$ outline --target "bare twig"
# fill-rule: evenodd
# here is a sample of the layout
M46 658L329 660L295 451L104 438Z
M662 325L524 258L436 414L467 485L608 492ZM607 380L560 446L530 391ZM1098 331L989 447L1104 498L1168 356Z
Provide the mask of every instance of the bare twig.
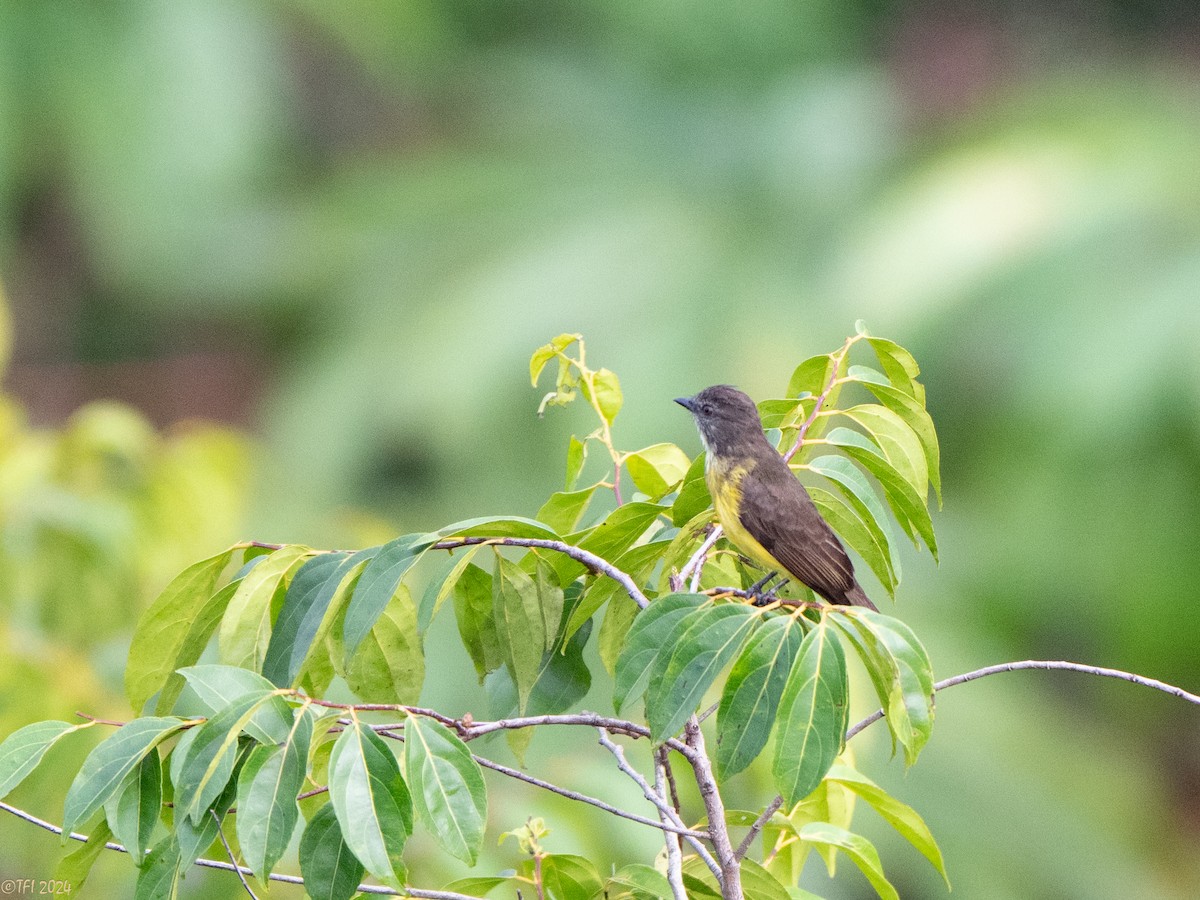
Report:
M679 797L678 790L672 767L670 761L670 757L667 746L660 746L657 752L665 773L666 781L669 791L669 799L677 814L682 814L682 809Z
M224 833L222 826L221 819L214 810L209 810L210 814L216 823L220 840L231 862L239 880L249 897L253 900L258 900L258 897L250 886L242 869L237 863L236 857Z
M754 840L765 825L782 805L783 797L778 794L768 805L752 825L735 852L735 856L739 861L746 856Z
M470 896L453 892L406 887L403 893L386 886L367 884L359 884L355 890L363 894L416 897L420 900L478 900ZM63 832L60 827L18 808L0 801L0 808L29 823L60 836ZM233 871L243 874L254 874L249 868L218 860L199 858L194 864L201 867L225 871ZM303 885L305 880L301 877L277 873L273 873L268 877L272 881L297 885ZM121 844L112 841L104 843L106 849L123 853L130 852ZM69 832L68 837L73 840L84 842L88 841L88 836L75 832Z
M644 795L668 820L681 827L685 827L681 819L664 797L656 792L641 774L628 763L622 747L612 741L606 729L602 726L597 728L600 736L599 741L615 758L618 768L640 787ZM698 839L685 835L689 843L714 874L720 879L720 867L714 858Z
M473 754L472 758L480 765L505 775L570 799L589 804L617 816L678 835L689 835L696 838L707 839L709 833L678 826L671 822L656 822L646 817L617 808L601 800L559 786L479 756Z
M666 876L675 900L688 900L682 877L682 856L678 835L668 831L664 836L667 857ZM655 751L655 791L660 797L667 798L666 777L666 752L662 747ZM659 814L664 828L668 823L666 814L660 810Z
M722 535L722 527L718 524L710 524L707 528L707 536L680 571L669 579L670 586L673 591L681 591L690 577L693 581L690 589L694 593L699 584L698 579L708 553Z
M989 666L940 681L933 686L935 692L984 677L1001 673L1026 670L1061 670L1120 679L1167 693L1193 704L1200 705L1200 696L1188 692L1176 686L1154 679L1120 670L1064 661L1026 660ZM884 711L880 709L858 722L847 731L846 737L847 741L875 722L884 717Z
M739 861L734 854L725 817L725 808L713 772L711 762L706 750L703 734L697 717L692 715L684 728L685 741L694 752L690 760L707 813L710 834L720 871L718 875L724 900L742 900L743 894L741 883Z

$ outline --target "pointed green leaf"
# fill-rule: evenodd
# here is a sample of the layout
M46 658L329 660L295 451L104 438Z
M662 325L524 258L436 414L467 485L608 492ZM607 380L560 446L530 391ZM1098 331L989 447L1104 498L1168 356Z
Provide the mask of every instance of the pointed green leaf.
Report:
M877 850L867 839L827 823L811 823L800 830L799 835L802 840L815 844L822 844L834 847L846 853L864 874L882 900L899 900L898 893L884 875Z
M864 474L848 460L840 456L823 455L798 468L804 468L823 476L833 482L864 521L873 521L891 543L887 525L888 519L884 507Z
M110 829L120 843L126 847L135 864L140 866L143 862L162 808L162 764L157 750L146 753L136 768L127 775L117 790L105 803L105 812Z
M504 665L504 656L497 630L496 620L493 616L493 577L478 566L469 563L454 586L454 608L461 638L474 664L480 680L488 673Z
M551 341L535 350L530 359L530 374L532 386L536 386L541 373L547 363L573 343L582 339L580 334L560 334Z
M867 367L855 366L850 368L849 375L870 390L883 405L899 415L918 436L925 454L931 483L940 502L941 494L940 471L940 449L934 424L923 402L894 387L879 373Z
M349 687L362 702L412 704L418 701L425 676L425 659L417 624L417 611L407 587L402 584L347 664L344 675Z
M617 595L628 596L619 582L607 577L596 577L585 590L582 600L573 610L566 628L566 634L568 638L599 609ZM636 584L643 585L670 545L667 541L653 541L631 548L614 561L614 566L629 575Z
M455 555L454 551L448 552L444 563L430 579L418 608L418 630L423 635L446 600L452 596L456 585L471 561L483 545L472 545L464 548Z
M848 683L845 657L839 641L827 621L822 620L806 636L787 680L779 708L773 767L774 781L787 806L792 806L814 791L829 770L842 747L848 718Z
M470 519L447 526L435 533L441 539L460 537L474 537L497 538L508 537L557 540L561 537L545 524L531 519L513 516L501 516L499 517L482 517Z
M274 696L267 692L257 692L241 696L200 726L196 735L190 742L180 767L178 778L174 783L176 816L185 815L198 827L216 799L224 792L231 779L239 750L239 738L257 711Z
M495 573L493 579L493 612L499 644L518 691L520 708L523 712L538 673L547 640L536 583L518 566L497 553Z
M603 890L603 882L595 866L590 860L572 854L546 854L541 861L543 890L546 900L588 900L601 894ZM534 872L534 860L525 860L518 868L518 874L532 880Z
M648 496L659 497L671 490L683 480L691 465L691 460L679 447L671 443L658 443L625 456L625 466L638 489Z
M136 883L135 900L174 900L178 895L178 883L180 872L181 854L179 845L174 835L168 835L153 848L143 864Z
M99 817L90 826L87 841L76 845L60 859L53 876L54 880L68 885L68 893L83 886L96 860L104 850L106 843L114 837L104 817Z
M664 648L652 664L647 692L647 717L653 741L659 742L676 733L695 711L707 690L721 671L734 657L749 635L762 622L758 611L746 604L732 603L699 608L681 618L666 638Z
M931 734L934 714L932 667L927 652L911 629L901 621L869 610L857 610L851 615L836 615L835 620L841 629L851 640L867 668L886 714L886 720L893 736L904 747L907 765L912 765Z
M236 828L243 859L261 881L265 881L290 842L300 813L295 799L303 788L313 728L313 716L304 708L296 711L292 728L281 746L259 745L251 751L238 779Z
M573 491L586 461L587 449L587 444L572 435L568 445L564 487L565 491Z
M750 639L734 663L722 694L717 720L718 744L716 758L718 774L723 779L743 771L760 752L767 742L792 664L803 640L803 628L795 618L790 616L775 616L766 620L763 625Z
M843 497L819 488L809 487L808 493L823 517L849 547L860 555L890 595L894 597L895 589L901 578L900 560L895 548L880 528L871 521L871 528L849 504Z
M195 662L209 636L193 629L198 624L204 624L210 617L211 609L206 611L218 578L227 565L233 553L232 547L191 566L174 579L142 616L135 630L129 653L125 676L126 693L134 710L141 711L151 696L160 691L178 667Z
M412 833L413 811L412 801L394 756L383 740L362 722L356 720L342 732L335 744L329 760L329 784L331 799L345 843L370 872L391 887L402 891L406 875L402 857L405 840Z
M861 404L845 410L836 411L836 415L848 419L864 429L894 467L915 489L923 501L927 501L929 484L929 469L920 440L910 426L896 413L881 404Z
M568 533L576 529L580 520L587 508L599 485L593 485L582 490L558 492L554 493L538 511L537 520L545 523L559 533Z
M499 876L477 876L458 879L444 886L443 890L447 892L461 894L473 897L484 897L497 887L511 880L511 877Z
M350 563L351 555L344 553L323 553L310 558L297 572L287 590L282 607L275 622L264 658L262 672L275 686L286 687L293 683L310 648L331 599L350 569L359 562Z
M405 726L405 768L417 816L447 852L470 865L474 865L483 840L487 814L487 797L482 771L463 742L437 721L410 715Z
M185 727L185 721L174 717L144 717L128 722L94 748L85 760L67 793L64 808L64 833L68 833L90 818L117 789L123 780L158 743Z
M623 867L607 880L605 887L605 896L611 900L655 900L672 897L672 890L664 874L646 864L630 864Z
M656 658L666 645L665 638L685 616L711 601L702 594L680 594L666 595L655 600L637 615L627 635L625 645L617 660L614 687L614 710L619 713L626 702L637 699L644 693L649 682L651 668Z
M296 572L315 552L301 545L288 545L270 554L244 577L230 600L220 625L218 640L219 658L222 663L256 671L262 668L271 634L272 617L282 602L287 585Z
M706 454L701 453L691 463L680 486L675 500L672 505L670 515L673 525L680 528L712 506L712 500L708 490L704 475Z
M328 803L319 810L305 828L299 847L299 861L307 895L315 900L350 900L356 893L364 873L364 868L345 843L333 805Z
M835 375L834 361L831 355L825 354L812 357L800 363L794 371L789 381L787 392L788 397L798 397L806 393L816 396L822 393Z
M867 337L868 341L877 355L882 369L892 386L910 396L923 406L925 402L925 389L917 380L920 370L916 360L909 351L892 341L876 337Z
M607 560L614 560L629 549L646 534L666 507L656 504L644 502L628 502L611 512L601 523L590 529L565 538L566 542L577 546ZM564 554L556 554L551 563L559 577L559 584L568 584L587 570L582 564Z
M925 856L943 877L949 890L950 884L941 852L932 834L922 818L914 809L891 796L878 785L851 767L838 762L832 768L827 778L841 784L861 797L900 834Z
M90 727L91 723L73 725L67 722L53 720L34 723L21 728L9 735L0 745L0 798L4 797L20 784L37 766L51 746L65 735L85 727Z
M229 706L234 701L247 694L260 694L274 690L275 686L259 673L236 667L221 665L199 665L179 670L198 702L195 714L211 717ZM259 742L274 744L283 741L292 728L292 710L282 696L276 696L261 707L245 728L247 733Z
M591 390L600 413L610 427L623 404L623 393L617 375L606 368L602 368L594 373ZM582 384L587 390L587 381Z
M343 627L343 638L347 660L352 656L396 593L403 577L437 539L435 535L427 534L404 535L384 545L367 565L362 574L346 609Z

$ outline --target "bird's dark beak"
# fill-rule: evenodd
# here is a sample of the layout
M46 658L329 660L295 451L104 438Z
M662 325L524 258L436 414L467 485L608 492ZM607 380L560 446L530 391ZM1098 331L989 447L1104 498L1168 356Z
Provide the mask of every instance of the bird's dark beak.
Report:
M693 403L693 398L687 397L683 397L681 398L675 398L674 402L682 406L690 412L694 412Z

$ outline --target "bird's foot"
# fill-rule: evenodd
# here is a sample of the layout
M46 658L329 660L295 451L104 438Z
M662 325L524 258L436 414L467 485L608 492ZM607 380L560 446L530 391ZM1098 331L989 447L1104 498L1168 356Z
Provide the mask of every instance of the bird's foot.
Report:
M778 572L772 572L749 587L747 592L752 598L753 605L757 607L767 606L778 601L776 593L788 580L786 576L781 578L777 583L764 590L762 589L768 585L778 576Z

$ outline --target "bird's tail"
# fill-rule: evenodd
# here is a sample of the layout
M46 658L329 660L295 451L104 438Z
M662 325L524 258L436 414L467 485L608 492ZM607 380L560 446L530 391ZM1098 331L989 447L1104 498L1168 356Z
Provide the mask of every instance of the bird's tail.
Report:
M843 596L843 603L847 605L860 606L878 612L879 610L867 596L856 582Z

